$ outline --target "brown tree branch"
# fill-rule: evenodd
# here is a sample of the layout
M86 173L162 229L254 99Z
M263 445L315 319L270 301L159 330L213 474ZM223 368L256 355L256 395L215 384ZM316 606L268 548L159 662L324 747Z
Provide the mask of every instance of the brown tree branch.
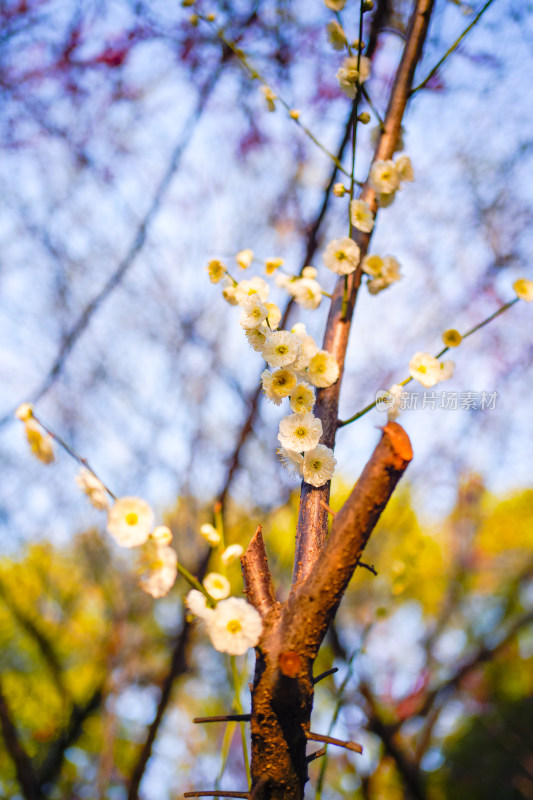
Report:
M3 692L2 686L0 681L0 723L3 737L6 748L13 762L20 787L25 800L42 800L42 797L35 774L32 763L20 741L18 733L12 720L8 705Z
M333 295L322 348L332 353L339 365L340 373L338 381L330 387L318 390L315 414L321 419L324 433L321 441L329 447L334 448L337 427L339 396L352 317L362 276L362 265L347 278L348 294L347 303L343 309L345 278L341 277L337 282ZM415 68L421 54L433 5L433 0L417 0L410 22L404 50L392 90L384 122L384 130L377 146L374 159L391 159L400 133L403 115L408 100ZM307 577L316 561L327 536L328 515L324 505L329 503L330 483L317 488L303 482L301 495L293 576L293 588ZM375 192L367 180L361 192L361 198L368 202L373 211L377 211ZM361 251L361 261L367 251L372 234L356 232L355 239Z
M262 529L259 525L244 554L241 558L241 564L246 594L249 601L259 612L264 618L275 603L274 589L268 565L267 556L262 534Z
M357 565L368 539L393 491L412 458L411 444L403 428L395 422L389 422L383 430L382 436L349 497L334 519L330 535L322 549L307 579L297 587L289 599L286 614L286 646L314 658Z

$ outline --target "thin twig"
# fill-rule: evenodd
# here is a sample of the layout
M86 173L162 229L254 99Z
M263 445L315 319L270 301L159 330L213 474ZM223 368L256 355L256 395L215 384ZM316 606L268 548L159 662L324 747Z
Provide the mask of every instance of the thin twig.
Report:
M306 732L306 738L313 741L317 741L342 747L358 754L362 754L363 748L360 744L349 741L340 740L330 736L311 732Z
M493 0L487 0L487 1L480 11L473 20L451 46L437 63L430 71L426 77L421 83L411 90L411 94L413 94L424 88L449 56L455 51L463 39L468 33L477 23L481 17L493 2Z
M199 717L193 718L192 722L198 724L202 723L219 722L249 722L251 718L251 714L229 714L225 715L221 715L206 717Z
M361 567L364 568L369 571L375 576L377 577L378 573L377 572L373 566L361 561L358 561L357 566L357 567Z
M221 790L213 791L210 790L206 791L195 791L185 792L183 796L186 797L221 797L244 798L249 798L250 796L249 792L245 792L225 791Z
M324 679L337 672L339 668L337 667L333 667L328 670L321 673L312 679L312 683L315 685Z
M317 750L315 751L306 757L307 763L309 763L325 755L326 753L326 748L324 747Z

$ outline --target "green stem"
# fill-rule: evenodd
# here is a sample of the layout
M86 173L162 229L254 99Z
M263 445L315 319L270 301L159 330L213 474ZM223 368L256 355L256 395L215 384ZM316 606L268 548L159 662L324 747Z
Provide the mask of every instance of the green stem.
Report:
M482 328L503 313L517 302L520 298L516 297L498 309L491 315L462 335L462 340L467 338ZM378 401L374 401L348 419L343 421L338 421L338 428L343 427L355 421L373 409ZM447 346L438 353L434 357L438 359L451 349ZM408 377L398 384L404 386L411 382L414 378Z
M424 88L440 67L448 57L452 53L456 50L462 40L475 25L484 13L490 6L494 0L488 0L473 20L451 46L419 85L412 89L410 93L411 96L418 91Z
M230 656L232 676L235 690L235 706L238 714L244 714L240 694L240 683L235 656ZM251 779L250 766L248 756L248 750L247 746L245 724L244 722L240 722L241 735L242 741L243 754L249 790L251 787Z
M192 587L202 593L206 598L208 607L216 608L216 602L212 596L207 591L201 582L178 561L177 568L178 573L183 576Z
M384 121L380 115L376 108L372 102L370 97L365 87L361 85L361 91L367 102L377 119L379 123L381 131L384 131Z

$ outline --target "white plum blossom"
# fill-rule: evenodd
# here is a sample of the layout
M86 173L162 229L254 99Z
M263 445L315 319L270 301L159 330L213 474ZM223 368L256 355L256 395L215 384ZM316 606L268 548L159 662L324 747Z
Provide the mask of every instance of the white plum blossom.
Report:
M266 369L261 373L262 388L267 398L277 406L281 405L283 398L282 396L275 392L272 386L272 380L273 374L270 370Z
M301 354L302 346L297 336L285 330L272 332L267 340L263 349L263 355L269 366L274 367L288 366L298 359Z
M249 280L245 279L240 281L235 288L235 296L238 304L248 297L257 294L264 304L268 299L270 287L265 280L258 276L256 276Z
M207 604L207 598L201 591L193 589L187 595L185 599L185 604L191 613L200 618L205 620L212 614L214 609L210 608Z
M289 397L296 386L297 378L293 370L289 368L279 368L273 372L265 369L261 376L263 385L263 389L268 398L273 401L276 405L280 404L282 398Z
M357 230L368 233L372 231L374 224L374 216L369 206L365 201L358 199L353 199L350 204L350 217L352 224Z
M229 304L234 306L238 304L237 295L237 286L228 278L223 287L222 291L222 295L224 299Z
M199 533L211 546L215 546L219 544L221 540L220 534L212 524L209 523L205 523L200 526Z
M357 244L351 238L344 237L330 241L323 254L323 260L326 266L333 272L340 275L347 275L353 272L358 266L360 259L360 250Z
M358 67L358 56L349 56L344 59L342 67L338 71L336 75L340 86L343 92L350 98L355 99L357 85L365 82L370 77L370 60L364 56L360 56L359 61L359 70Z
M278 440L285 449L299 452L303 452L313 449L318 443L323 431L321 420L309 412L304 414L293 414L282 419L279 426Z
M450 379L453 375L455 364L456 363L450 360L446 360L448 361L440 362L440 373L439 382Z
M147 502L137 497L124 497L117 500L108 512L107 527L108 531L118 544L124 547L134 547L144 544L147 540L154 525L155 516L153 511Z
M168 545L172 540L173 536L171 531L168 526L161 525L156 527L152 532L150 538L154 541L161 545Z
M240 323L242 327L248 330L258 328L268 315L268 310L263 303L258 295L248 297L240 302L241 316Z
M425 352L417 352L413 357L409 363L410 374L413 379L417 380L426 388L430 388L441 381L448 379L452 376L454 367L454 361L449 361L441 362L436 358Z
M271 302L264 303L268 313L267 318L268 325L271 331L275 331L279 326L282 317L282 313L279 307L275 303Z
M304 458L302 454L296 451L286 449L285 447L280 447L277 452L280 460L284 468L292 475L301 476Z
M265 260L265 270L267 275L273 274L277 269L283 265L284 261L282 258L271 258Z
M253 260L254 255L253 250L249 249L244 249L235 255L235 259L239 267L243 270L249 268Z
M221 555L221 562L226 566L232 563L238 559L242 556L244 552L244 548L239 544L232 544L227 547Z
M226 266L219 260L214 259L210 261L207 266L207 270L209 275L210 281L215 284L220 282L225 275L227 271Z
M395 164L392 160L376 160L371 168L369 177L371 186L377 193L389 195L394 193L400 187L400 176L397 168Z
M263 350L270 332L267 326L262 325L257 328L245 330L245 334L249 344L257 352L262 352Z
M367 256L363 259L362 268L365 273L371 276L372 280L369 280L367 286L371 294L376 294L386 288L394 282L401 280L400 263L392 256L387 256L383 257L373 254Z
M290 290L296 302L304 308L311 310L317 309L322 300L322 288L318 282L313 278L303 277L293 282Z
M293 413L308 413L312 411L315 401L315 392L312 386L305 382L299 382L290 394L290 406Z
M218 573L211 572L203 579L203 585L211 597L215 600L223 599L228 597L231 589L230 584L226 577Z
M337 380L339 376L339 367L333 355L324 350L319 350L312 358L307 369L306 376L313 385L319 388L325 388L334 384Z
M323 444L318 444L315 448L305 453L303 463L302 469L304 481L316 487L322 486L332 478L336 463L332 450Z
M347 38L341 25L336 20L332 21L326 26L327 30L327 37L334 50L339 51L343 51L347 43Z
M398 172L401 182L414 182L414 173L412 165L409 156L403 154L395 157L394 163Z
M336 12L343 10L347 0L324 0L326 7Z
M31 404L27 403L22 403L24 404L19 405L15 412L15 416L21 421L25 422L32 418L33 414L33 408Z
M305 326L303 323L297 323L291 328L291 332L297 336L302 346L301 354L291 367L298 372L303 372L308 366L312 358L318 351L318 347L313 337L307 334Z
M140 584L142 589L154 598L159 598L167 595L175 582L177 574L177 553L172 547L150 539L143 547L140 560L140 568L142 573L140 577Z
M250 648L256 646L259 641L263 628L261 617L255 608L242 598L231 597L218 603L212 614L205 618L208 633L214 648L219 651L233 655L243 655Z
M26 437L32 453L39 460L45 464L51 464L55 459L51 437L43 431L38 423L34 419L30 417L24 423Z
M107 510L109 507L109 498L106 489L100 480L88 469L82 467L75 479L78 486L87 496L91 504L96 508L100 510Z

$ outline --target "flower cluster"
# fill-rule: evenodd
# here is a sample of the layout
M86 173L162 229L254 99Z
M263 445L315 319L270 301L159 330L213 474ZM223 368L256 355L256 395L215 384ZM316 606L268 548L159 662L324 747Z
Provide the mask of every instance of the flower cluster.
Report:
M155 519L154 512L146 501L136 497L125 497L117 499L110 508L109 496L113 496L92 470L82 467L76 478L76 482L94 507L107 512L107 530L119 545L127 548L140 547L141 551L139 558L140 586L155 599L166 595L173 585L177 574L177 555L175 550L169 546L173 536L170 529L165 526L154 527ZM51 463L55 459L52 444L52 435L78 462L87 463L78 456L55 434L50 435L40 422L35 418L32 405L24 403L14 413L24 424L28 441L35 456L44 463Z
M316 309L320 305L323 295L323 291L321 286L316 279L317 272L315 268L311 266L306 266L302 271L301 276L290 276L280 272L276 277L276 285L289 293L294 299L296 303L307 309L312 310Z
M414 174L410 159L407 155L399 155L393 160L376 160L372 166L369 177L371 186L375 190L378 202L380 206L385 207L391 204L394 200L396 191L399 190L404 182L412 182L414 179Z
M165 526L154 527L155 514L147 502L137 497L123 497L116 500L108 511L107 530L119 545L128 548L141 547L138 563L141 588L156 599L165 596L173 586L177 575L177 553L170 545L172 534L169 528ZM94 506L95 489L91 487L91 491L85 490ZM105 492L103 484L100 491ZM96 479L93 475L92 485ZM77 482L81 485L80 476Z
M321 486L331 479L336 463L331 449L319 443L322 433L321 421L312 414L315 401L315 389L330 387L339 378L339 367L334 357L328 352L319 348L303 323L298 323L290 330L279 329L282 315L277 305L268 301L270 287L262 277L256 277L236 282L222 264L226 277L223 294L226 301L240 308L240 324L251 347L262 355L268 365L261 376L263 390L268 399L278 406L288 398L292 413L281 420L278 437L281 444L279 452L283 464L293 472L296 464L298 474L307 482L315 486ZM309 309L318 308L324 292L317 280L317 270L311 266L304 267L300 276L290 276L280 271L282 259L268 259L265 263L267 276L276 272L275 282L277 286L284 289L302 306ZM326 266L338 274L345 275L354 271L359 263L361 251L353 240L347 238L331 241L323 256ZM207 267L211 280L221 272L219 261L211 261Z
M262 621L258 612L245 600L241 598L229 597L231 589L230 583L225 575L217 572L211 572L202 580L206 594L198 589L191 590L186 598L186 605L190 612L201 620L205 624L208 634L215 649L234 655L244 654L247 649L256 645L262 632ZM209 523L200 526L199 534L214 548L218 546L220 561L223 569L243 555L243 547L238 544L233 544L223 549L223 537L217 528Z
M355 98L358 85L364 83L370 76L370 70L371 62L366 56L349 56L344 59L342 66L338 71L336 77L343 92L351 99Z
M371 294L376 294L386 288L394 282L399 281L401 277L400 272L400 263L392 256L386 256L382 257L375 254L367 254L363 260L362 269L369 277L367 284L367 288Z

